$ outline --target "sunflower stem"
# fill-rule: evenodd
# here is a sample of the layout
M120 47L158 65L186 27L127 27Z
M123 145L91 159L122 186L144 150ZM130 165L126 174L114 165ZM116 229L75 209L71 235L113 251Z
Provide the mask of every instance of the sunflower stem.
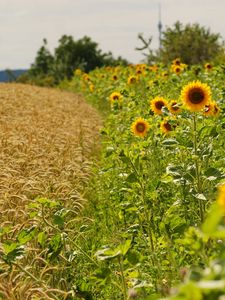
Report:
M199 158L197 150L197 134L198 136L197 127L197 121L196 114L193 114L193 138L194 136L193 142L194 146L195 164L196 177L197 185L197 193L200 194L202 193L202 186L200 172ZM200 198L198 198L199 210L201 223L204 219L204 209L203 200Z
M127 290L125 278L124 274L123 263L122 259L119 255L118 260L120 271L122 283L122 287L124 300L128 299L127 298Z

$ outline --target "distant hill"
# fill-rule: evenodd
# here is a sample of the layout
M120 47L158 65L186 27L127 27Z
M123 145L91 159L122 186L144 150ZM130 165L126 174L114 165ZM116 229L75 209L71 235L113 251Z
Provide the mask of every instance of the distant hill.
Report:
M23 69L9 70L8 68L8 70L4 70L0 71L0 82L8 82L15 81L16 78L22 74L28 71L29 70Z

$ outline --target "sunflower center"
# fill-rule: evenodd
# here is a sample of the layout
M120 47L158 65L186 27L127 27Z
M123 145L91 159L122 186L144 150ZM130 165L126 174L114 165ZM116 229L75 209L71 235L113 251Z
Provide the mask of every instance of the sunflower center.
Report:
M190 91L188 97L191 103L194 104L199 104L203 101L205 96L203 91L201 91L203 90L199 88L195 88L191 90Z
M175 111L179 110L179 106L178 108L177 103L174 103L170 106L172 106L173 111Z
M155 107L159 110L161 110L163 106L165 106L164 102L162 101L158 101L155 103Z
M113 95L113 100L118 100L119 98L118 94L117 96L116 94L114 97Z
M136 129L139 133L143 133L145 130L145 124L141 123L139 123L136 125Z
M136 79L133 77L130 78L130 83L135 83Z
M172 131L172 129L171 125L167 122L163 124L163 125L167 131Z

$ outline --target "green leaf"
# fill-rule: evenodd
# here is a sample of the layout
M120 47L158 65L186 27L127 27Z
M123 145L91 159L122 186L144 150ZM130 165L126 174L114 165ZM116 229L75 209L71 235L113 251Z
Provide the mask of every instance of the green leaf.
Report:
M121 250L121 254L124 256L125 256L129 249L130 249L132 241L130 240L125 240L127 241L123 244L119 245L119 247L117 248L120 252Z
M200 193L198 194L194 194L193 196L197 199L205 201L207 200L205 196L203 195L205 194Z
M167 146L169 146L178 145L179 143L176 139L168 138L170 139L165 139L162 143L162 145Z
M64 225L64 217L60 216L61 215L54 214L53 219L54 224L57 225L62 229Z
M133 173L129 174L129 175L126 179L127 182L132 183L139 181L138 180L135 174L136 173Z
M37 239L39 244L44 248L46 243L47 238L45 232L41 232L38 234L38 238Z
M141 260L141 254L138 252L134 250L130 250L127 254L126 259L127 257L128 262L132 265L134 265L138 264Z
M207 178L207 179L211 181L221 177L222 175L222 173L220 172L221 171L215 168L211 167L207 169L205 173L205 175Z
M23 245L19 245L16 243L7 242L3 244L3 248L5 253L3 256L3 260L8 264L10 264L16 260L22 258L24 253L24 247Z
M32 226L34 227L32 227L28 229L24 229L18 234L17 239L20 244L25 244L34 238L36 234L36 227Z
M121 255L121 251L120 251L117 249L113 250L109 248L105 248L105 249L98 250L95 254L95 257L96 255L97 259L102 260L110 260L117 257Z

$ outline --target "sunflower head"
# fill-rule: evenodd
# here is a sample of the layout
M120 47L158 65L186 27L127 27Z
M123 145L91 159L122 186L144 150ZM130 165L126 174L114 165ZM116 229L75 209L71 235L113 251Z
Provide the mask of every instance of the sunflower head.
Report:
M206 116L214 116L218 115L220 110L216 102L213 101L208 104L206 105L205 106L203 110L203 114Z
M181 92L181 98L184 104L189 110L194 112L201 111L204 107L210 103L211 99L211 92L210 87L206 84L199 81L194 81L184 86Z
M162 72L161 76L162 78L167 79L169 75L169 73L165 71L163 72Z
M140 75L144 73L143 72L141 68L137 68L136 71L136 75Z
M118 80L118 77L115 73L112 77L112 78L114 81Z
M132 133L135 135L143 138L145 135L146 137L146 135L148 131L150 126L148 122L142 118L139 118L137 119L132 123L131 128Z
M178 103L176 103L178 102L174 100L172 101L171 101L168 108L169 110L172 114L176 114L180 112L181 110L181 109Z
M181 66L179 65L173 65L172 67L172 71L177 74L180 74L182 71L183 70Z
M112 94L111 92L110 99L111 102L120 101L122 100L122 96L120 92L113 92Z
M213 67L212 64L208 63L207 62L204 66L205 70L210 71L211 71Z
M168 119L169 118L165 118L160 124L160 128L162 132L162 133L167 134L174 130L175 129L175 125L173 121Z
M76 76L80 76L82 74L82 70L78 68L79 69L75 69L74 73Z
M131 85L136 83L137 81L137 77L132 75L130 76L129 76L127 81L128 85Z
M86 73L84 73L82 77L83 80L86 81L90 81L90 78L88 74Z
M162 110L163 107L168 107L168 102L162 97L157 97L152 100L151 99L150 106L151 110L156 114L161 115L163 113Z
M172 63L173 65L180 66L181 64L181 59L179 58L177 58L173 60Z
M158 70L158 66L157 65L153 65L149 67L149 70L155 72L159 71Z
M223 183L223 184L219 186L219 193L218 195L217 202L219 205L223 210L225 213L225 183Z

